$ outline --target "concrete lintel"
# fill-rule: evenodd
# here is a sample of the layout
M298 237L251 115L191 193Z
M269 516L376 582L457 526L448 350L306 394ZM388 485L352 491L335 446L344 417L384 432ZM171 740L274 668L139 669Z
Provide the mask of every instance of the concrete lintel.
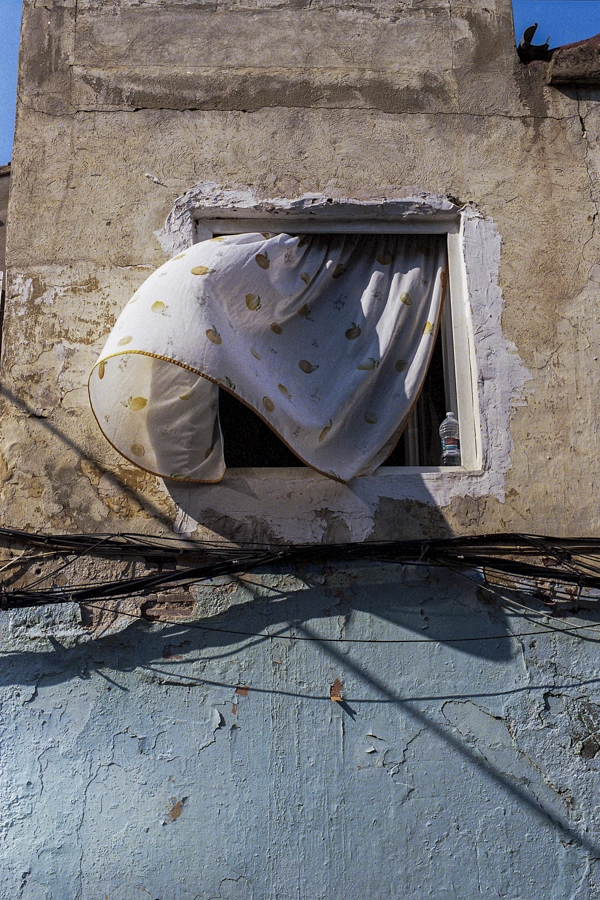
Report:
M279 198L261 199L248 189L226 190L216 183L209 182L197 185L177 199L166 223L165 229L157 234L163 250L169 255L174 255L195 242L197 223L218 219L250 219L281 218L282 223L294 219L317 218L321 221L339 222L339 220L369 222L411 221L444 223L450 226L458 222L460 209L454 201L443 195L412 191L402 198L384 198L366 201L348 198L333 198L323 194L308 193L296 199Z

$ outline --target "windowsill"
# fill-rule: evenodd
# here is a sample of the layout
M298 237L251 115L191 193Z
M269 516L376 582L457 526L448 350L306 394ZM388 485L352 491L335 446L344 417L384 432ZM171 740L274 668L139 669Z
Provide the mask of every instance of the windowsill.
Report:
M227 468L225 476L221 483L236 479L259 479L280 480L287 483L291 480L313 480L320 483L342 484L317 472L309 467L279 467L275 468L265 467ZM393 466L383 466L370 475L359 476L346 484L353 485L359 482L372 484L384 478L400 479L406 476L415 476L422 475L443 477L480 476L484 474L484 470L469 470L461 466L429 466L425 467Z
M387 467L382 467L374 473L371 477L400 476L404 475L427 474L450 475L462 475L466 474L473 475L483 474L481 470L469 470L463 466L425 466L419 467L403 466L399 467L389 466Z
M427 528L445 528L443 510L455 496L472 497L490 494L490 472L470 471L462 467L387 467L371 475L358 477L345 484L333 480L307 467L229 468L219 484L201 486L169 484L167 490L179 508L175 531L192 534L198 523L218 535L240 542L277 543L328 543L361 542L376 536L392 539L422 533L416 522L427 508Z

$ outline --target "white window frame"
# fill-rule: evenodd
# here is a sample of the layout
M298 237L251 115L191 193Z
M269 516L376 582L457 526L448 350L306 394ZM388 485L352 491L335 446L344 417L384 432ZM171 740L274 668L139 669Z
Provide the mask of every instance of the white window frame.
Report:
M350 217L335 216L308 216L281 211L275 216L266 217L260 209L253 215L235 210L214 214L214 210L204 209L197 212L194 218L194 243L209 240L214 236L260 232L278 233L288 231L293 234L345 233L372 234L445 234L447 238L449 277L448 292L441 323L444 360L444 376L447 381L447 395L456 397L456 412L459 423L461 446L461 466L451 468L473 472L481 470L481 442L476 387L477 379L473 335L470 312L466 296L466 285L461 235L461 220L458 211L443 211L437 216L422 217L416 214L408 218L396 217L376 218ZM407 473L447 471L451 467L433 466L384 466L384 471L378 470L374 474L382 477ZM261 471L281 472L281 468L266 468Z

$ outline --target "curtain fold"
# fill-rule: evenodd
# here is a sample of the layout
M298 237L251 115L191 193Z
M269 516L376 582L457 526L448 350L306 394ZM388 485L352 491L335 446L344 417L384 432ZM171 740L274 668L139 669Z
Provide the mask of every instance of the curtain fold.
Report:
M90 403L103 434L121 454L140 467L160 476L181 481L216 482L224 476L223 444L218 418L218 385L236 396L254 410L304 463L330 477L343 482L373 472L387 457L400 436L421 389L434 346L447 282L445 239L442 235L332 235L244 234L217 238L197 244L165 264L144 282L122 312L89 378Z

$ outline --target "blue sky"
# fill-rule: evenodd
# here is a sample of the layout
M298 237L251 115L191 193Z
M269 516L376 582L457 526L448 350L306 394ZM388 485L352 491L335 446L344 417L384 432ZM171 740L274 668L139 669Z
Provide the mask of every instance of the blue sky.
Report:
M534 42L543 43L549 35L551 47L583 39L600 32L600 0L513 0L516 36L518 41L527 26L537 21L540 25ZM22 0L0 0L0 10L2 25L2 39L0 43L0 166L10 161L13 136L18 43Z
M14 115L16 92L17 59L22 1L18 0L0 0L0 9L2 24L2 38L0 42L0 166L10 161L14 123Z
M536 22L538 23L538 29L533 43L543 43L550 35L550 46L556 46L584 39L600 32L600 0L513 0L513 11L517 43L526 27Z

